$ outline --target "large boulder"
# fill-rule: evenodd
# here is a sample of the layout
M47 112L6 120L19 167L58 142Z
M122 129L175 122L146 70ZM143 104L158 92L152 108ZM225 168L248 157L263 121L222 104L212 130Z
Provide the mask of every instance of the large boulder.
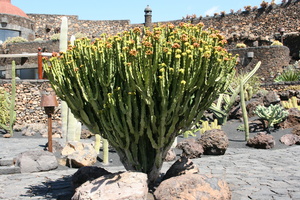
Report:
M33 150L31 151L26 151L21 153L17 156L15 160L15 165L19 167L20 167L21 174L22 173L28 173L45 171L49 171L57 168L58 167L58 163L54 154L50 152L41 150Z
M34 123L32 124L26 124L22 129L22 135L24 136L28 136L41 135L48 134L48 130L46 124L38 123Z
M228 137L227 136L225 132L219 129L215 129L206 131L205 132L198 141L202 146L204 150L204 155L224 155L228 147L229 143Z
M288 146L291 146L295 144L300 144L300 136L299 136L295 134L286 134L284 135L280 138L280 142Z
M273 136L264 132L258 132L257 135L252 138L251 138L248 140L246 145L250 147L258 148L259 149L270 149L274 147L275 145L275 141Z
M106 175L111 174L111 173L104 169L100 167L94 166L85 166L87 167L83 167L79 168L75 174L73 174L72 179L72 184L75 189L80 186L84 183L88 181L91 181L96 179L104 175Z
M75 193L72 198L72 200L89 200L93 199L110 200L146 200L148 193L147 178L147 174L142 173L138 172L132 172L126 171L128 172L109 174L111 175L104 175L92 181L88 181L76 189Z
M231 193L228 184L223 180L216 178L211 178L197 174L186 174L179 176L170 178L164 181L159 185L154 193L155 199L158 200L196 200L194 199L201 200L231 200Z
M75 142L68 142L61 152L61 155L66 158L66 164L71 167L77 168L85 166L90 166L96 163L97 161L97 153L93 146L89 143Z
M269 106L272 104L274 105L280 103L281 100L279 94L278 96L277 92L273 91L269 91L263 98L263 100L264 106L268 107Z
M182 156L171 166L163 177L163 180L169 179L169 178L182 175L185 174L196 174L200 171L199 170L198 166L193 163L192 160L184 156Z
M182 151L182 156L184 156L191 159L194 158L200 158L201 156L204 152L202 145L197 141L193 138L188 138L190 139L186 139L181 142L177 144L176 148L183 150Z
M300 124L300 110L299 110L296 108L291 108L288 110L289 114L285 120L279 124L279 126L285 129L287 128L291 128L295 127L295 126Z
M300 136L300 124L299 124L295 126L294 125L292 132L294 134Z
M256 114L253 112L255 111L257 106L259 105L263 106L264 105L262 101L252 101L248 103L246 107L248 115L249 118L254 117Z

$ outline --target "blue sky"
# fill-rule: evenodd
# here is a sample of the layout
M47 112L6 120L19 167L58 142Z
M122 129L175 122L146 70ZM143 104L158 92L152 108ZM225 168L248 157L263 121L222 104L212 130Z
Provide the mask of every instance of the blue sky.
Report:
M122 19L130 20L132 24L140 23L144 23L144 10L148 4L152 9L152 21L155 22L175 20L181 19L187 15L196 14L197 17L201 15L206 16L207 14L212 15L217 12L225 11L228 14L232 8L235 12L240 9L244 10L244 6L250 5L253 6L259 6L262 0L250 0L246 1L240 0L180 0L182 1L174 0L117 0L81 0L72 1L68 0L51 0L47 1L37 0L11 0L12 4L22 9L25 13L32 14L53 14L78 15L79 19L84 20L124 20ZM275 3L281 3L281 0L276 0ZM271 2L271 0L266 0L267 2Z

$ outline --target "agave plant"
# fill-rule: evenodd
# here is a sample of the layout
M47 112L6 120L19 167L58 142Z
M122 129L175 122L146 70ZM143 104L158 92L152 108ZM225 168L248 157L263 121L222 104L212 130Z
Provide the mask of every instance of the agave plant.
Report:
M281 74L274 79L274 82L284 82L295 81L299 81L300 79L300 71L297 69L292 65L291 65L289 66L288 66L286 70Z

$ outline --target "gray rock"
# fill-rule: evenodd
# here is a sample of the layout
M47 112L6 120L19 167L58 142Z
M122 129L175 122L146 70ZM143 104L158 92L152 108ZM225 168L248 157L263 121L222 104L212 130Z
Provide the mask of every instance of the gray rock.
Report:
M176 148L181 149L182 151L182 156L184 156L191 159L194 158L200 158L204 151L202 145L193 138L189 138L191 139L186 139L183 141L177 144Z
M256 114L253 112L255 111L257 106L259 105L263 106L264 104L263 105L262 101L252 101L248 103L246 107L248 115L249 118L254 117Z
M300 136L300 124L299 124L295 126L294 125L292 132L294 134Z
M39 123L35 123L33 124L27 124L23 127L22 131L22 135L27 136L40 135L44 135L48 133L46 124Z
M72 200L89 200L93 199L110 200L147 200L148 191L147 180L147 174L142 173L138 172L131 172L127 171L122 173L116 173L102 176L90 182L90 181L86 182L82 185L76 189L75 193L72 198Z
M91 166L96 163L97 159L97 153L92 145L93 144L88 143L76 142L70 142L66 144L61 153L61 155L67 158L67 163L65 163L71 167L77 168L85 166Z
M263 101L264 105L267 107L271 105L272 104L276 104L280 103L281 100L279 95L274 91L270 91L264 96Z
M225 132L219 129L212 129L214 130L209 130L204 133L198 141L202 146L204 150L204 155L224 155L228 147L229 143L229 142L228 138Z
M211 199L212 200L231 200L231 192L228 185L224 180L216 178L210 178L197 174L186 174L181 176L173 177L164 181L159 185L154 194L156 200L175 200L179 199L188 200L192 199L203 200Z
M275 141L273 136L264 132L258 132L257 135L252 138L251 138L248 140L246 145L250 147L258 148L259 149L270 149L274 147L275 145Z
M22 173L27 173L45 171L49 171L57 168L58 167L58 163L53 153L46 151L41 150L37 150L35 151L27 151L19 154L16 159L15 161L15 165L19 167L20 167L21 174Z
M295 144L299 144L300 142L300 136L299 136L295 134L287 134L283 135L280 139L280 142L286 145L291 146Z
M288 110L289 114L285 120L279 124L279 126L285 129L288 128L292 128L300 124L300 110L299 110L296 108L291 108Z
M176 154L173 148L170 148L172 149L168 149L170 150L168 151L166 156L164 160L167 162L174 161L176 158Z

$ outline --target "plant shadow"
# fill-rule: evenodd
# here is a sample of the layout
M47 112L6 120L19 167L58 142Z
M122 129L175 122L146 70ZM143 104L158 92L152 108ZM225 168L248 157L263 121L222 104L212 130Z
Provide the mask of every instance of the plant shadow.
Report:
M31 185L27 188L28 190L25 195L21 195L24 197L43 197L40 199L49 199L66 200L70 200L74 194L74 190L71 181L72 177L70 174L69 176L65 176L54 181L50 181L42 182L41 184L37 185Z

